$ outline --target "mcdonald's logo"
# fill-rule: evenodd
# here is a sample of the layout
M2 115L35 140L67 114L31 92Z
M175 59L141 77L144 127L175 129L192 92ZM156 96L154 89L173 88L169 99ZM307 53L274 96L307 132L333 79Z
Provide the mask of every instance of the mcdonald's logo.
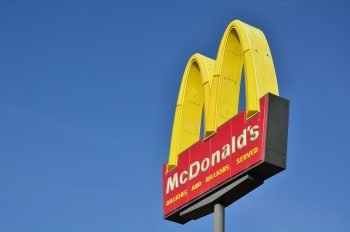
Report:
M288 117L288 100L278 97L279 93L275 71L271 54L267 41L262 31L238 20L234 20L228 26L225 31L220 44L216 60L197 53L190 58L184 72L177 101L172 133L168 163L163 166L164 218L181 223L198 218L211 212L211 202L222 201L228 205L258 186L267 178L285 169ZM244 112L238 113L238 107L240 92L242 69L245 77L246 108ZM204 115L203 123L204 127L204 138L200 140L202 115ZM231 184L235 184L232 189L223 191ZM213 197L214 192L218 198Z
M235 20L227 27L220 44L218 52L217 59L213 60L200 54L193 55L188 62L183 77L177 102L168 164L168 170L176 166L179 154L193 144L199 140L202 112L204 110L204 124L205 136L207 137L214 133L218 127L237 114L240 90L241 79L241 75L243 67L245 72L246 94L247 117L251 117L260 110L259 105L259 99L267 93L278 95L278 88L275 71L271 54L267 41L262 31L238 20Z

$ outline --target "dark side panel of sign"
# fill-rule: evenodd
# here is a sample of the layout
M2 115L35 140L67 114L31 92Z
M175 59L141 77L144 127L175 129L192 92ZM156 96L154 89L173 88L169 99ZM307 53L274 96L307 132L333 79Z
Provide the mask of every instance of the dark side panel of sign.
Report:
M177 166L168 171L166 165L163 166L163 202L165 219L181 223L200 217L212 212L214 203L229 204L246 194L258 186L267 178L285 169L286 165L287 134L289 102L283 98L268 94L260 99L260 112L247 120L245 110L234 117L218 128L216 134L207 140L201 140L180 154ZM226 191L231 185L232 189ZM215 192L217 197L213 198ZM214 199L212 203L209 199Z

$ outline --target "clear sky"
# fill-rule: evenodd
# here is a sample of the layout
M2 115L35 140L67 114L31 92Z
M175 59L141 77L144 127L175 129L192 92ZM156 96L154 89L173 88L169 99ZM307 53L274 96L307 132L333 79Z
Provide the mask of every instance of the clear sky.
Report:
M213 215L191 222L183 226L162 219L162 207L161 166L167 161L175 105L183 71L189 57L196 51L215 59L220 40L227 25L232 19L239 19L263 30L269 42L276 69L281 95L291 100L287 170L267 180L265 184L226 209L226 231L312 232L350 232L350 171L349 134L350 94L349 55L350 27L349 4L345 1L248 1L90 1L74 0L46 1L0 0L0 232L97 232L146 231L213 231Z

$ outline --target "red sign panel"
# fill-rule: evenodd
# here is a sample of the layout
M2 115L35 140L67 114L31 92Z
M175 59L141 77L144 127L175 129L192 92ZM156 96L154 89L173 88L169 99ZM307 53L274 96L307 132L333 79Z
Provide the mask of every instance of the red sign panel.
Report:
M180 154L179 154L177 166L167 172L167 165L163 165L163 194L164 214L165 216L179 209L184 207L197 199L204 194L235 178L247 170L255 166L264 161L265 151L265 143L267 119L267 113L268 95L260 99L260 112L247 120L245 110L218 128L216 134L208 140L201 140Z

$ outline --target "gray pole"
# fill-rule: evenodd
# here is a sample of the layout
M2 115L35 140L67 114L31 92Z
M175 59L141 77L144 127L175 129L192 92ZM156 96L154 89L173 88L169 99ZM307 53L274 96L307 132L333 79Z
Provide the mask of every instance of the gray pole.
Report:
M224 206L220 204L215 204L214 207L214 232L224 232L225 217L224 210Z

